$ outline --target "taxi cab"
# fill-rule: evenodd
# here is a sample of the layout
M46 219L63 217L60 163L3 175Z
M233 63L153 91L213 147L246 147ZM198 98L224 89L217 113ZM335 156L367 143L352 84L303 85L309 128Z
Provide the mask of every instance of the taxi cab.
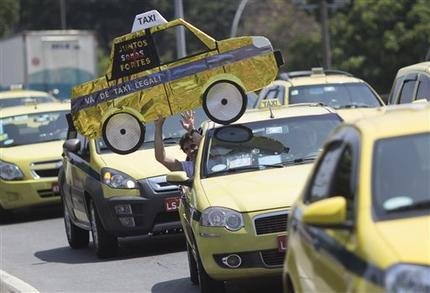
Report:
M26 90L20 89L13 89L6 91L0 91L0 109L8 107L12 107L33 104L59 102L56 98L51 95L47 93L42 91Z
M331 108L314 105L293 105L260 110L256 109L248 111L235 123L228 126L222 126L209 121L204 128L204 135L200 145L195 165L194 179L188 178L185 172L173 172L168 175L168 182L184 185L190 187L182 196L179 210L181 222L186 235L188 256L191 281L200 285L201 292L223 292L225 280L281 275L286 245L286 222L291 205L299 195L314 160L325 139L333 129L341 123L341 119Z
M377 107L381 107L385 104L374 89L364 81L351 75L350 73L338 70L325 70L322 68L312 68L312 71L299 71L282 73L278 76L282 79L275 81L268 86L261 90L258 101L254 104L254 108L266 105L308 103L320 103L335 108L338 114L346 121L352 121L375 112Z
M16 209L39 205L60 203L60 199L57 181L58 171L61 165L61 147L66 137L67 131L66 113L70 112L70 105L56 102L6 108L1 109L0 126L0 214Z
M160 116L166 117L203 106L206 114L213 121L224 124L228 124L240 118L247 106L247 93L261 89L276 78L279 66L283 64L282 57L278 51L274 51L269 40L262 36L232 38L218 41L182 19L177 19L167 22L157 11L153 10L136 16L132 32L114 39L111 55L111 63L106 74L102 77L74 87L72 91L71 110L75 127L82 134L91 138L103 137L108 147L116 153L125 154L135 151L143 143L145 135L145 123L155 120ZM166 49L176 46L175 36L178 28L182 28L190 45L185 57L177 59Z
M171 232L179 232L181 228L178 212L179 200L179 186L166 183L167 169L156 161L154 151L154 123L147 125L147 140L140 149L131 154L125 155L119 155L114 153L107 147L102 138L90 139L79 134L72 126L69 130L68 138L64 144L63 166L60 173L59 180L63 202L65 230L68 241L72 248L83 248L88 246L90 232L91 232L95 250L98 257L105 258L116 256L118 249L118 237L123 237ZM185 160L185 155L180 148L178 143L181 136L185 131L181 126L178 114L166 120L163 133L166 153L173 157ZM198 109L195 114L195 122L199 123L207 119L202 109Z
M337 128L327 142L313 169L302 195L295 204L289 216L288 229L288 250L284 267L284 278L285 292L430 292L430 286L430 134L430 107L427 103L388 107L377 115Z

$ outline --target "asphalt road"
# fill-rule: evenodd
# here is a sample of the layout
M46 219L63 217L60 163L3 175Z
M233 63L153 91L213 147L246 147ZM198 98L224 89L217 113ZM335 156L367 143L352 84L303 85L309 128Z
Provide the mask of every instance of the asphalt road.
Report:
M22 280L42 292L143 292L162 293L166 292L185 293L199 292L198 287L191 284L189 277L184 235L180 234L165 235L154 237L137 237L121 239L119 254L115 259L101 260L96 257L91 245L87 248L76 250L70 248L67 242L61 213L58 208L44 208L30 211L22 211L13 215L9 221L0 224L0 269ZM227 282L227 293L252 292L283 292L280 279Z

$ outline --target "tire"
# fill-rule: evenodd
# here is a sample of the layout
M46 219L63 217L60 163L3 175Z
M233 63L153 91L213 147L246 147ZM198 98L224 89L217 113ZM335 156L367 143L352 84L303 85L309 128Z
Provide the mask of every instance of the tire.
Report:
M204 268L199 256L197 254L197 259L198 279L201 293L221 293L225 292L225 285L223 281L220 281L212 279L207 273Z
M90 214L91 230L93 241L97 256L100 258L108 258L113 257L117 255L118 243L117 238L109 234L104 228L99 217L97 210L93 201L90 201Z
M124 112L119 112L112 115L103 123L102 132L103 139L106 144L113 152L124 155L131 153L140 148L144 141L146 127L138 118L131 114Z
M242 116L246 109L247 105L247 97L243 90L236 84L230 81L218 81L211 85L206 91L203 96L203 108L207 116L214 122L225 125L235 122Z
M69 245L71 248L76 249L87 247L89 242L89 231L83 229L73 224L72 220L70 218L70 214L63 199L63 203L64 221L66 234Z
M195 260L194 256L192 252L192 248L190 247L188 243L186 243L187 249L188 260L190 276L190 279L193 284L198 285L199 283L198 271L197 264Z

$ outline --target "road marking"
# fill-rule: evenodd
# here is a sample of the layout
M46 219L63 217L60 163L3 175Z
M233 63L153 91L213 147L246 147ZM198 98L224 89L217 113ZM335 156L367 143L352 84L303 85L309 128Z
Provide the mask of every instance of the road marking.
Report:
M39 291L30 285L19 279L9 274L2 270L0 270L0 292L3 293L25 293L29 292L34 293L39 293Z

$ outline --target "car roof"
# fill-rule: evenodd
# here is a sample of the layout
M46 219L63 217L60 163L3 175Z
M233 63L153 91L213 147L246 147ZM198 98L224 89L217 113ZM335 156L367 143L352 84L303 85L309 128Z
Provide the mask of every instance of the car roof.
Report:
M295 77L288 80L285 82L289 83L289 86L295 86L314 85L321 84L342 83L363 83L363 80L360 79L355 77L344 75L330 75L316 74L310 75L312 76Z
M1 109L1 118L5 118L6 117L19 115L26 114L41 113L45 112L66 111L70 111L70 103L60 102L54 102L50 103L47 103L27 105L12 107Z
M430 74L430 61L428 62L423 62L419 63L404 67L400 69L399 70L396 77L397 77L413 72L425 72L429 74Z
M337 115L335 110L329 107L323 106L317 104L306 103L302 104L286 105L281 106L266 108L261 108L251 109L247 110L239 120L232 124L238 124L252 122L269 120L273 114L273 118L278 118L297 117L318 115L322 115L331 113L335 113ZM225 126L208 120L207 128L215 128Z
M48 96L52 97L51 95L47 93L42 91L26 90L11 90L9 91L4 91L0 92L0 99L14 98L21 97L35 97Z
M391 105L379 108L380 115L372 115L355 121L353 124L359 130L362 135L375 140L382 138L402 136L410 134L419 133L430 132L430 103L416 103L412 104Z

